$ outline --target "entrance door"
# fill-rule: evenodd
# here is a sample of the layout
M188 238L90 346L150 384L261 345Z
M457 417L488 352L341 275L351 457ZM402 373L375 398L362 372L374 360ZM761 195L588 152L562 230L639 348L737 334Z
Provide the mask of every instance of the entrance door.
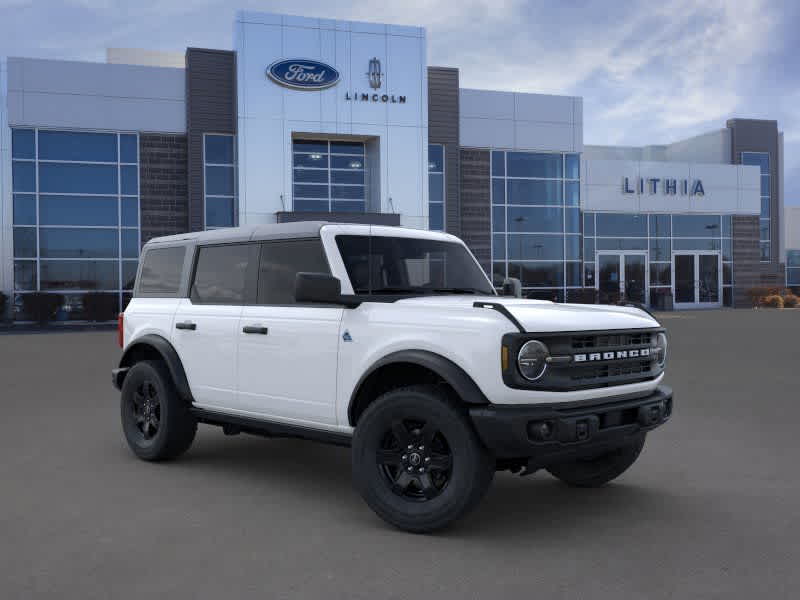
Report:
M648 285L647 274L647 255L643 252L629 252L598 252L596 269L597 275L597 288L599 292L599 302L604 303L614 303L624 300L647 304L647 289Z
M673 285L675 308L715 308L722 306L720 256L719 252L681 252L673 254Z

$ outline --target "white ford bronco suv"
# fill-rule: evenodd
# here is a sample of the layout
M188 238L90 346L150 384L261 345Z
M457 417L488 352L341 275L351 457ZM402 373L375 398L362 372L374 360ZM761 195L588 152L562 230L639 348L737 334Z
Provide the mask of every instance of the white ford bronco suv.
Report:
M638 459L647 433L672 415L672 391L661 384L667 352L666 332L650 314L636 307L573 305L500 296L464 243L452 235L393 227L305 222L235 228L158 238L144 245L132 300L118 321L122 357L111 378L121 393L122 428L130 448L141 459L153 461L174 458L190 448L199 423L221 426L226 434L247 433L275 437L296 437L352 447L352 476L357 490L380 517L402 529L421 533L446 526L477 505L498 469L527 474L542 468L572 486L599 486L619 476Z

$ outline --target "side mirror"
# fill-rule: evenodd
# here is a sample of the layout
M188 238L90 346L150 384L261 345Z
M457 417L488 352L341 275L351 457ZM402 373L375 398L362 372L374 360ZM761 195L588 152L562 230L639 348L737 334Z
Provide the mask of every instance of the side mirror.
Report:
M295 287L295 300L302 303L307 302L333 304L343 304L341 294L341 283L339 279L329 274L324 273L298 272L296 276Z
M508 296L512 297L521 298L522 296L522 288L521 281L516 278L506 278L503 282L502 288L503 296Z

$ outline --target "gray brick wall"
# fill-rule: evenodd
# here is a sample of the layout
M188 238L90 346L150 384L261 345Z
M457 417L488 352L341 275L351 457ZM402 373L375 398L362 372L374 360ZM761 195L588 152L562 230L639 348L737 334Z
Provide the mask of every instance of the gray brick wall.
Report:
M154 237L177 234L188 231L188 186L187 163L187 140L185 135L155 134L142 133L139 137L140 155L140 215L142 244Z
M487 273L491 275L491 210L490 187L490 154L489 150L461 149L460 154L461 226L461 236Z
M761 268L759 261L760 257L759 240L759 218L755 216L734 216L732 223L733 229L732 233L733 253L733 297L734 307L743 308L750 306L750 301L747 295L747 291L762 284L760 276Z
M459 130L459 72L457 68L437 67L428 67L428 100L429 144L444 144L445 160L445 227L447 232L457 235L461 235Z

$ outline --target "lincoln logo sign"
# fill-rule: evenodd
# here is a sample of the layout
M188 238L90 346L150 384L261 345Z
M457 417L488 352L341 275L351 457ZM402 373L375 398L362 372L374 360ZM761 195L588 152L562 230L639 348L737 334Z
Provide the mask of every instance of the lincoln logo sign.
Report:
M288 59L274 62L268 67L267 72L268 77L277 83L286 87L303 90L317 90L329 88L337 84L340 78L339 72L334 68L324 63L312 60L300 59Z
M646 189L648 194L655 194L659 191L666 195L675 195L679 193L681 195L704 196L704 188L701 180L698 179L694 180L667 178L657 178L653 177L643 178L635 178L623 177L622 186L623 193L628 194L644 195Z
M575 354L573 357L574 362L590 362L612 360L645 358L650 357L651 351L649 348L643 348L641 349L636 349L620 351L613 351L598 353L593 353Z

